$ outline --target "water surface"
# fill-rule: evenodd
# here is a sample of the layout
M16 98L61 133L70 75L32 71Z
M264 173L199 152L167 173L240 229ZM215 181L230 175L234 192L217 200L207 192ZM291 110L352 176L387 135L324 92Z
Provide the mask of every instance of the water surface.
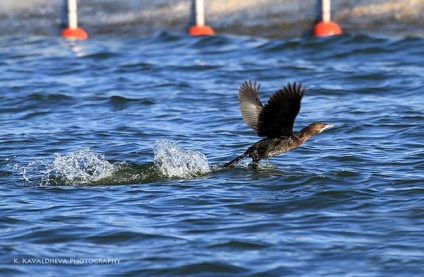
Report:
M422 236L424 212L424 153L423 42L422 38L394 38L351 35L322 39L306 38L273 40L251 37L223 36L193 38L183 35L163 33L143 38L106 38L74 42L48 37L0 37L0 142L0 182L2 199L0 213L1 273L5 275L20 274L43 275L107 274L157 276L165 275L214 276L352 275L357 276L421 276L424 253ZM288 82L301 81L307 89L294 129L299 130L313 121L324 121L337 126L310 139L299 149L263 162L259 170L253 170L247 160L232 170L219 170L218 166L240 154L259 138L242 122L237 99L238 88L245 79L258 80L262 85L260 96L264 103L270 94Z

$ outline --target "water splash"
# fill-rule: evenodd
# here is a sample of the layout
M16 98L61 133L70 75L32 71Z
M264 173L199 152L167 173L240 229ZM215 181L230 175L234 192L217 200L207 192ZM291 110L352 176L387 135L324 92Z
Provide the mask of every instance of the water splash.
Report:
M78 151L63 155L55 152L53 162L48 162L41 160L33 161L24 166L14 165L14 170L18 172L22 179L27 184L32 184L40 186L65 185L117 185L122 184L155 182L177 177L180 178L190 178L211 172L206 156L199 152L186 150L165 139L156 141L154 148L154 162L141 165L128 162L110 163L103 154L95 154L91 148L84 148Z
M66 155L55 153L54 161L50 163L40 160L34 161L24 166L15 165L14 169L19 171L19 173L25 183L34 183L41 186L58 185L83 185L94 184L100 180L103 180L112 176L115 171L119 168L118 165L113 165L105 159L104 155L94 153L91 148L84 148L79 151L70 153Z
M71 153L67 155L62 155L55 152L55 158L52 165L50 173L45 176L50 177L52 172L56 178L58 178L66 184L70 184L74 185L95 183L95 182L112 176L113 173L116 169L116 167L105 159L104 155L94 153L91 148L85 148L77 152Z
M25 183L30 183L34 181L36 179L38 179L43 176L49 174L50 170L45 162L41 160L36 160L38 161L33 161L23 166L16 164L13 165L13 170L17 172Z
M188 178L204 174L211 172L211 169L208 163L207 157L203 153L187 150L178 146L177 144L166 139L163 139L156 141L154 148L154 162L161 174L167 177L175 177Z

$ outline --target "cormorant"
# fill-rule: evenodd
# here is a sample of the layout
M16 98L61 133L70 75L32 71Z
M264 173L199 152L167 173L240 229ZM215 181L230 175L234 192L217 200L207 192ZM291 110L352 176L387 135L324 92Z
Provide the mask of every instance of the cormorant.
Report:
M314 135L320 133L326 129L333 127L333 125L320 122L315 122L302 129L298 135L293 135L293 127L295 119L300 110L301 102L305 89L301 84L294 83L288 84L271 95L266 105L262 104L258 97L260 86L256 82L252 83L250 80L244 82L240 87L238 96L241 112L244 122L254 130L258 135L265 138L257 142L247 149L244 153L233 160L225 164L224 167L232 167L244 158L249 157L253 159L253 166L257 167L259 160L282 154L298 147L309 138Z

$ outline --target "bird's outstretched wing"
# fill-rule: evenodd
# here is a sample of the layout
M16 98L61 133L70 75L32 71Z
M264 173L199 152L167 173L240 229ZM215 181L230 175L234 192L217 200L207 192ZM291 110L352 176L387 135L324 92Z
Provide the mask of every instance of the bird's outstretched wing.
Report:
M304 88L299 84L295 83L291 84L290 83L270 96L268 102L262 109L259 114L258 120L256 123L258 136L263 136L271 138L280 137L284 137L292 135L294 121L300 110L301 102L304 92Z
M240 107L242 116L245 123L258 133L258 123L259 115L263 109L263 105L259 99L258 94L261 85L257 85L256 80L253 84L250 80L244 82L241 86L239 90L238 98L240 103Z

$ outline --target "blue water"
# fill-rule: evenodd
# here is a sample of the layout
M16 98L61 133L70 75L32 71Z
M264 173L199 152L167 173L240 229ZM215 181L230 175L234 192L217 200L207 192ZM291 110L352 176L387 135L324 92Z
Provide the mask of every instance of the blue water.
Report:
M143 38L103 38L72 42L50 37L0 37L0 184L2 200L0 206L0 275L62 276L67 275L212 276L422 276L424 255L424 99L422 90L424 82L424 39L346 35L329 38L266 39L253 37L223 36L192 38L185 35L163 33ZM237 156L259 138L242 122L237 97L238 88L245 79L258 80L262 85L260 96L264 103L270 94L290 81L300 81L306 86L306 93L294 129L299 130L313 121L324 121L336 126L307 141L301 148L263 162L257 171L246 160L233 169L221 170L218 166Z

